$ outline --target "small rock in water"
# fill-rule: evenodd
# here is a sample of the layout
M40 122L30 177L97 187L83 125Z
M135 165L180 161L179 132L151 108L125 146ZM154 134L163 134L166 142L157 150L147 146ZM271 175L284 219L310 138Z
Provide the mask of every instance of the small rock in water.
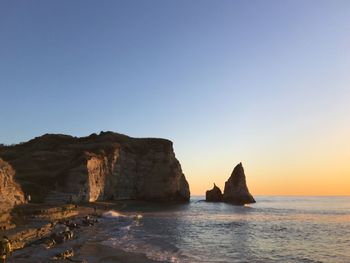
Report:
M209 202L221 202L223 198L223 195L219 187L216 186L214 182L214 186L213 189L206 191L206 201Z

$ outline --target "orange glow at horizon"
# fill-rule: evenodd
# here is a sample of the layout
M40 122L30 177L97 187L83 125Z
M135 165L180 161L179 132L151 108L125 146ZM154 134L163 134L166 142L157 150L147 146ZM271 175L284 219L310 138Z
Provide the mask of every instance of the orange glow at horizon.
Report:
M344 136L333 137L327 140L320 140L310 141L304 144L302 149L299 145L285 145L277 150L271 149L268 155L261 152L255 152L252 154L245 154L244 158L233 161L228 158L221 158L213 159L207 162L198 162L197 165L192 165L189 170L183 169L190 185L191 195L205 195L206 190L212 189L214 182L223 192L225 181L228 180L235 165L241 161L245 170L246 178L249 191L254 195L329 195L350 195L350 142L343 142ZM192 162L187 162L185 166L193 164L193 159ZM237 154L230 154L236 157Z
M254 195L300 195L304 196L321 195L329 196L336 195L350 195L350 170L336 169L332 171L331 169L312 173L313 174L301 173L297 174L297 172L289 171L280 172L278 171L267 173L263 171L254 171L254 169L245 169L247 184L250 192ZM194 181L189 180L191 195L205 195L206 190L212 189L214 182L223 192L224 190L225 181L230 177L231 171L224 176L219 176L213 177L209 175L199 181L192 182Z

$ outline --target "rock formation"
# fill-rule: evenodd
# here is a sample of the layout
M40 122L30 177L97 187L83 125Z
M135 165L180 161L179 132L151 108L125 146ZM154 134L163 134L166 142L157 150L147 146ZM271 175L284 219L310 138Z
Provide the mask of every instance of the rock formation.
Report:
M0 158L0 229L10 229L16 226L11 222L12 220L11 212L14 206L24 203L25 201L24 195L19 186L15 181L16 174L14 170L11 165Z
M47 134L24 143L12 146L1 146L0 151L0 157L10 163L16 172L16 178L25 193L31 195L33 201L46 202L84 201L89 202L99 200L143 200L166 201L188 201L190 196L189 187L180 165L174 154L172 142L164 139L146 138L142 139L134 138L111 132L102 132L98 135L94 134L87 137L78 138L66 135L52 134Z
M234 169L228 181L226 181L225 186L223 198L224 202L233 203L233 204L242 205L256 202L253 197L250 193L246 184L246 179L242 163L239 163Z
M222 201L227 203L231 203L237 205L242 205L251 203L255 203L253 196L249 192L248 188L246 184L246 180L244 170L241 162L234 169L229 179L225 184L224 195L221 191L214 183L213 189L206 192L206 201L211 202L218 202Z
M0 209L11 208L15 205L19 204L24 203L24 195L19 186L14 180L15 172L11 166L0 158Z
M223 196L222 192L219 187L216 186L214 182L214 184L213 189L206 191L206 201L209 202L221 202L223 200Z

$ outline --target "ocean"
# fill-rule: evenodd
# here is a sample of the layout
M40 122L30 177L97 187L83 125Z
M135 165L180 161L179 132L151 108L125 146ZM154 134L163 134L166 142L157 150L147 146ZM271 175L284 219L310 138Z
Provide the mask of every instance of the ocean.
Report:
M99 226L100 242L105 245L122 249L128 252L135 252L145 254L148 258L162 262L230 262L267 263L271 262L312 263L350 263L350 197L306 197L256 196L257 203L249 206L235 206L223 203L208 203L203 201L204 197L192 197L189 204L156 204L130 203L121 211L111 211L106 214Z

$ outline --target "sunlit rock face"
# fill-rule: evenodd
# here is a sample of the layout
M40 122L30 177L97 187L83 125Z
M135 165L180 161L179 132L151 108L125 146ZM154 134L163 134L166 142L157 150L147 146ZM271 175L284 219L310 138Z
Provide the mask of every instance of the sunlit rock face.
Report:
M18 205L24 203L25 198L23 193L19 185L15 182L14 178L15 176L15 172L13 168L12 168L10 164L1 159L0 160L0 209L8 208L12 208L13 206Z
M246 184L246 179L242 163L239 163L234 169L228 181L226 181L225 186L223 197L224 202L233 203L233 204L242 205L246 204L255 203L256 202L253 197L250 193Z
M16 171L18 179L25 193L30 193L35 201L53 202L84 201L90 202L98 200L141 200L164 201L188 201L190 197L189 187L180 165L174 154L172 142L164 139L146 138L142 139L134 138L111 132L102 132L98 135L94 134L87 137L78 138L65 135L47 134L25 143L13 146L1 147L0 156L11 164Z
M214 185L212 189L207 191L206 192L206 201L209 202L221 202L223 200L223 196L222 192L219 187L216 186L214 182Z

